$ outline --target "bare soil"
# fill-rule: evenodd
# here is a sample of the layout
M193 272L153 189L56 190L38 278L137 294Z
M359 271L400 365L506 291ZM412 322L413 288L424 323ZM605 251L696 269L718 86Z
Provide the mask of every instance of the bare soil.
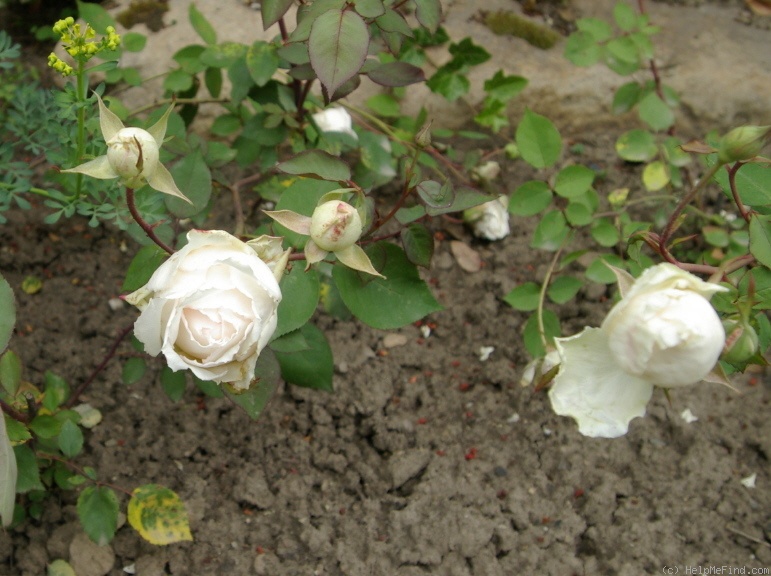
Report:
M582 438L572 420L553 415L546 394L518 384L528 358L520 336L527 316L510 308L501 298L519 282L542 279L549 255L528 248L533 221L512 219L513 234L498 243L480 242L452 221L436 222L437 254L425 277L444 309L422 323L399 330L408 343L386 349L383 332L320 314L315 320L329 337L335 356L334 394L281 385L262 418L256 423L226 399L207 398L191 385L179 403L168 400L157 381L159 362L134 386L121 383L121 361L136 353L127 341L83 397L104 414L104 422L88 434L81 465L95 466L103 480L127 489L154 482L179 492L188 509L195 542L157 548L145 542L125 524L109 546L99 548L84 538L75 513L76 494L56 493L47 500L42 518L0 535L0 576L38 576L56 557L70 560L79 576L321 575L326 576L505 576L517 574L594 575L682 574L711 566L771 568L771 418L771 379L761 373L736 380L737 392L709 383L672 393L671 402L657 390L645 418L635 420L627 436L613 440ZM137 312L128 306L112 311L107 301L118 296L126 268L138 246L130 238L108 228L91 229L78 218L50 227L42 225L43 207L13 214L0 231L0 270L17 292L19 325L11 346L25 360L25 379L38 383L51 368L75 386L84 381ZM612 143L619 132L584 140L581 161L607 173L597 186L601 194L623 185L638 187L638 170L616 161ZM573 301L557 309L566 335L600 323L611 306L612 291L591 284ZM466 242L480 254L484 267L473 275L461 270L448 248L452 238ZM500 191L509 192L534 175L517 163L504 163ZM44 279L43 291L29 296L18 288L28 274ZM487 361L478 358L481 346L496 347ZM699 419L689 424L679 415L688 407ZM740 482L757 473L754 489Z

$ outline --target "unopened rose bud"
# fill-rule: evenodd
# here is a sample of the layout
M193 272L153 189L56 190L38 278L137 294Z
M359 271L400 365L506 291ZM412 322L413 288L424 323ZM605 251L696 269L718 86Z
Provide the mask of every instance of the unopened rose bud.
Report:
M127 186L134 188L141 187L148 178L155 173L159 162L159 148L154 138L145 130L138 128L123 128L112 138L107 143L108 148L107 157L109 162L115 171L123 180Z
M323 203L315 209L311 217L310 236L317 246L323 250L331 252L336 252L344 249L352 245L360 238L363 228L361 218L357 210L349 204L342 201L334 200Z
M432 121L427 121L419 130L415 136L415 142L419 148L425 148L431 145L431 127Z
M727 335L724 348L721 359L733 365L740 366L747 362L758 352L759 342L758 336L754 329L748 323L735 320L724 320L723 326Z
M732 130L722 137L719 145L718 154L718 158L721 163L730 163L740 161L748 160L758 155L767 142L771 133L771 126L742 126Z

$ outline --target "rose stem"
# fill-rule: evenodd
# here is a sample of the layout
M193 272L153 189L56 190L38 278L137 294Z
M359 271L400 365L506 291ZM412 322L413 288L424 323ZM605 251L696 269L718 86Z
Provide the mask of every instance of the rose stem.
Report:
M142 217L139 213L135 205L134 190L128 187L126 189L126 200L128 208L133 218L149 238L161 248L169 254L173 254L174 250L163 242L155 233L153 229Z
M84 382L80 384L64 406L71 408L77 401L79 397L95 379L106 366L109 361L115 354L120 344L123 340L133 329L133 323L122 329L116 338L111 347L101 362Z
M0 400L0 412L1 412L20 422L25 423L29 422L29 417L26 415L18 411L12 407L4 401Z

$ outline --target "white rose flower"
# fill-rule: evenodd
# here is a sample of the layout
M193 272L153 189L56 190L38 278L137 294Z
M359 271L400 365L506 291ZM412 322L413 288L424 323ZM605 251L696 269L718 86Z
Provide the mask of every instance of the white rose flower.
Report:
M472 229L472 233L477 237L492 241L498 240L502 239L510 234L509 216L508 209L508 199L504 194L496 199L464 211L464 221L470 225Z
M323 110L312 115L313 120L322 132L338 132L348 134L358 141L358 136L352 127L352 118L346 109L338 106L334 106Z
M582 434L595 437L616 437L626 434L631 419L644 415L654 386L668 388L692 385L704 379L715 365L724 346L725 334L721 321L708 299L713 294L727 289L718 285L705 282L669 263L663 263L648 269L637 279L610 312L600 328L586 328L578 335L555 340L562 363L549 394L554 412L575 418Z
M259 258L253 248L225 232L192 230L187 234L188 243L159 267L144 287L127 296L126 300L143 311L135 324L135 335L144 344L146 352L153 356L163 353L170 368L175 371L189 369L199 378L228 384L237 390L247 390L252 380L258 356L273 335L277 322L277 308L282 296L276 277L280 275Z

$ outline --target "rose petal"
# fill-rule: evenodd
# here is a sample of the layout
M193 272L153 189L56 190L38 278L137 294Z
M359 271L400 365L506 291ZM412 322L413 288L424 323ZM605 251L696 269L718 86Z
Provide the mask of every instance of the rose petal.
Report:
M572 337L554 339L562 361L559 371L549 392L552 407L557 414L572 417L577 421L580 433L586 436L612 438L627 434L629 422L634 418L643 416L654 386L640 378L625 373L615 362L609 348L608 336L603 329L587 327L581 333Z

